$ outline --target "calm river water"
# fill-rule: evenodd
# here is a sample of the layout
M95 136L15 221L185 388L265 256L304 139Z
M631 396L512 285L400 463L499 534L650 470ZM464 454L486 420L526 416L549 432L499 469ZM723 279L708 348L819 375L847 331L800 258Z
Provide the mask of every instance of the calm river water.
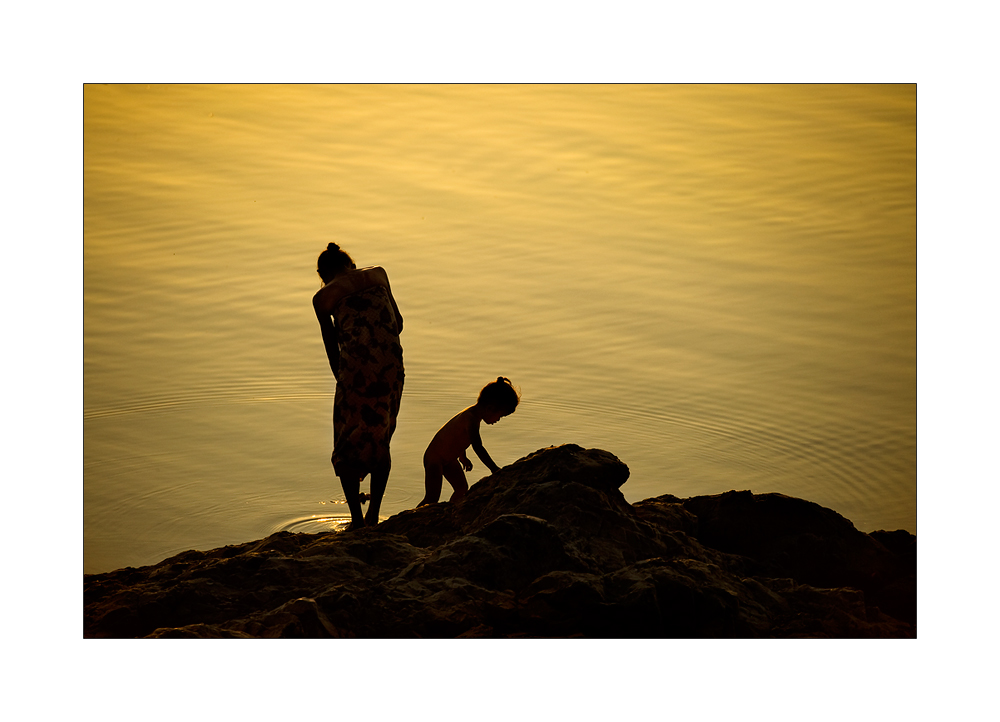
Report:
M436 429L500 374L510 378L524 395L517 413L482 431L485 447L501 466L548 445L571 443L612 451L632 469L623 491L629 502L667 493L686 496L738 489L794 495L834 508L862 530L916 528L916 86L544 86L253 86L87 85L84 96L84 572L150 564L183 550L246 542L279 530L316 531L336 526L348 513L330 462L333 382L312 308L316 257L330 240L342 244L359 264L386 267L406 325L402 337L407 375L383 516L413 507L423 496L421 454ZM471 482L485 470L475 456Z

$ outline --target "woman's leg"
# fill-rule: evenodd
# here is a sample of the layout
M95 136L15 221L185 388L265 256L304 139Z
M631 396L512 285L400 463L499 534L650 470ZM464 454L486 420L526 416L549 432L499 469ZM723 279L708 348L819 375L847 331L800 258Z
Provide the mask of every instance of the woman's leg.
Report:
M361 476L348 473L339 476L349 509L351 513L352 520L348 529L355 529L365 526L365 521L361 507L360 494L360 488Z
M341 477L340 480L345 495L352 519L349 529L353 529L365 526L365 521L359 496L360 490L360 479L353 477Z
M370 476L370 498L368 511L365 516L365 521L368 526L374 526L378 524L379 518L380 507L386 488L391 466L391 458L387 455L384 463L381 463L377 468L373 470Z

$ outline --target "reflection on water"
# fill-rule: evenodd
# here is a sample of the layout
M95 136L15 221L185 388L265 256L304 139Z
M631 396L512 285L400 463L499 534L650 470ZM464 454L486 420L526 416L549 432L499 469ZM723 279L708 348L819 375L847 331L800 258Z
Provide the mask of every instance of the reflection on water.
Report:
M287 531L294 533L317 533L333 531L343 531L350 525L351 519L349 514L345 516L330 516L314 515L289 520L274 527L271 532Z
M361 265L384 265L406 323L402 336L407 375L383 516L411 507L423 496L421 454L433 433L489 380L505 375L523 390L518 413L483 431L484 444L502 465L544 446L569 442L610 450L633 472L623 490L630 502L665 493L687 496L737 488L797 495L836 509L862 529L916 529L916 452L915 87L902 86L137 86L85 87L84 450L85 572L152 563L180 550L244 542L330 514L341 493L329 463L333 386L310 300L318 285L313 263L328 241L339 241Z

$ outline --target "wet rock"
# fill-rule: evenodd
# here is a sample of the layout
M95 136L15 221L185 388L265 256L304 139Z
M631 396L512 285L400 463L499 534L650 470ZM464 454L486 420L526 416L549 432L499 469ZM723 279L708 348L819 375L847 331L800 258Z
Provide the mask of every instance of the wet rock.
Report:
M541 450L477 482L460 504L441 503L399 513L376 527L352 532L311 535L282 532L262 540L204 552L189 551L153 566L84 576L84 630L87 637L223 638L235 637L915 637L915 538L905 532L862 534L845 518L810 502L774 494L738 492L686 499L665 495L629 505L619 489L629 477L628 467L609 452L568 445Z

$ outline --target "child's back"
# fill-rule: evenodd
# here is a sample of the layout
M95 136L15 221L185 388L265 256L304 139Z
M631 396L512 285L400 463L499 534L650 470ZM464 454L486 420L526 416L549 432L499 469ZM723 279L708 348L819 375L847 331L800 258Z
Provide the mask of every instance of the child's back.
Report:
M472 435L471 430L473 426L478 427L479 417L473 412L474 407L468 407L453 417L436 433L425 452L425 464L427 459L438 460L442 461L459 458L472 442Z

